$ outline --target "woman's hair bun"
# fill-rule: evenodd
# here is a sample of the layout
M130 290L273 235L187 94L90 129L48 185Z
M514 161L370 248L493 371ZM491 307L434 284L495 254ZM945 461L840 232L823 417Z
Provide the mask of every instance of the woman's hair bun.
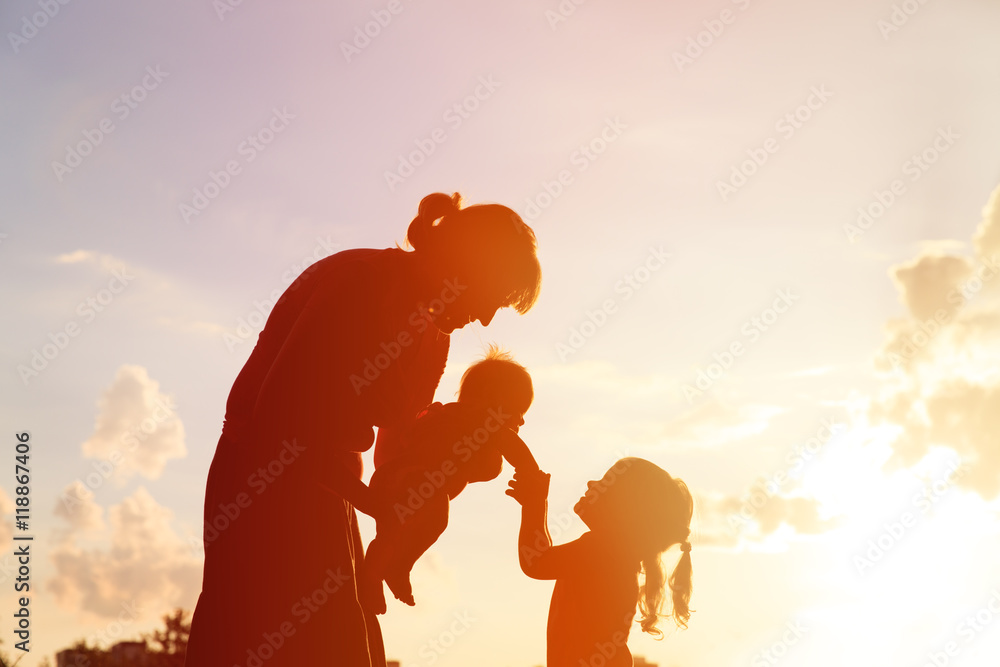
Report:
M461 197L458 192L450 196L443 193L433 193L424 197L419 204L418 213L408 227L406 240L409 245L415 249L425 247L435 221L460 210Z

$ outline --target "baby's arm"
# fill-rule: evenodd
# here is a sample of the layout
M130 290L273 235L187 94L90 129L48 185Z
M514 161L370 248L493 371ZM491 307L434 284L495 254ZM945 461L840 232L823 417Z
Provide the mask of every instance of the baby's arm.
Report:
M539 471L539 466L524 441L513 431L507 428L502 428L491 436L491 440L505 460L513 466L517 472L522 472L526 473Z

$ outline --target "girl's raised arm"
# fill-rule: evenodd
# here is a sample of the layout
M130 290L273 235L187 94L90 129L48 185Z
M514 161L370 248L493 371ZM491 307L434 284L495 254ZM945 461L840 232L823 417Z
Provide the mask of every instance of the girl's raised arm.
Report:
M572 565L576 542L558 546L554 546L547 527L547 498L550 475L536 469L525 472L515 472L514 479L507 484L511 487L505 493L522 504L522 517L518 540L519 563L523 572L529 577L536 579L554 579Z

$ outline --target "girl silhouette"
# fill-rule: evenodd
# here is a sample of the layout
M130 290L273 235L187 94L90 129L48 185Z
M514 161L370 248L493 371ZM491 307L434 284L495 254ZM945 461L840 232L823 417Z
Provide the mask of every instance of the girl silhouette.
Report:
M660 560L662 553L675 544L681 544L682 555L669 580L673 605L672 615L677 625L685 628L690 615L691 569L689 534L694 502L685 484L651 462L638 458L621 458L600 480L588 482L588 490L573 508L590 530L573 542L553 547L547 528L546 511L549 477L544 471L516 473L507 493L522 505L522 519L519 537L519 558L522 571L533 579L555 579L547 626L547 667L577 667L594 665L630 667L633 663L626 641L638 605L642 630L661 638L662 632L657 628L664 591L664 574ZM641 587L638 579L641 572L645 575Z
M540 275L533 232L511 209L494 204L460 207L460 197L436 193L424 198L406 234L412 253L399 248L346 250L319 261L297 278L276 303L252 353L235 382L228 399L225 422L208 477L204 519L205 560L203 587L193 619L186 661L188 667L339 665L354 667L386 664L376 616L362 605L357 574L365 565L355 509L382 521L394 519L391 509L361 481L361 453L372 447L377 426L376 464L399 453L402 431L421 408L429 404L445 367L450 333L476 319L488 326L498 308L511 307L524 314L539 295Z

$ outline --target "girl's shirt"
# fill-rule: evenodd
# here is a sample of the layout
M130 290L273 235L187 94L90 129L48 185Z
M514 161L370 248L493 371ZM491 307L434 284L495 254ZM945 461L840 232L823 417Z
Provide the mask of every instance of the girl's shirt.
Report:
M547 634L547 667L576 667L599 664L609 667L632 666L632 657L626 643L635 614L639 591L638 584L639 564L624 558L606 545L590 531L574 541L554 548L560 551L556 559L555 584L549 610Z

